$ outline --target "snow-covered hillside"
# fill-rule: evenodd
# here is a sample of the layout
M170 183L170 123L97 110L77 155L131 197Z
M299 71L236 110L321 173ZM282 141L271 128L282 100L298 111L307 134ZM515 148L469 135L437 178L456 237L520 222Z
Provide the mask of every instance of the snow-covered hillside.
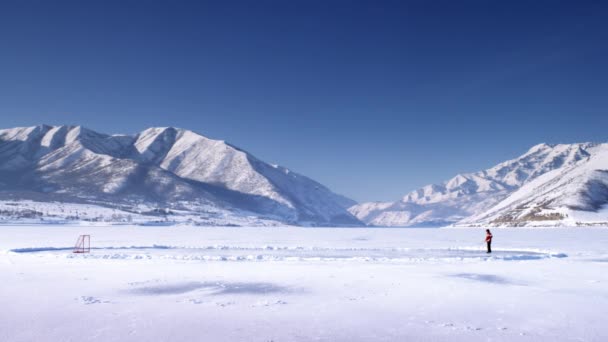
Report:
M587 146L589 156L578 162L546 173L521 187L507 198L490 209L459 222L458 225L466 226L477 225L506 226L586 226L590 225L603 226L608 225L608 207L604 206L608 203L608 144Z
M174 128L150 128L134 136L101 134L79 126L48 126L44 125L0 130L0 198L12 202L14 210L5 213L3 218L20 217L21 208L16 203L26 200L43 203L48 210L58 212L59 203L83 203L122 211L121 215L141 214L140 206L151 207L153 212L187 212L188 216L174 217L174 221L193 220L201 224L210 223L219 215L225 218L221 224L229 224L232 217L240 223L244 217L294 224L307 224L356 225L361 223L345 209L356 203L332 192L324 186L308 178L281 167L267 164L248 153L223 141L213 140L191 131ZM251 220L246 220L246 224L251 225Z
M444 226L452 224L465 225L576 225L608 221L608 214L597 213L608 200L607 182L608 156L605 145L586 143L553 145L541 144L533 147L525 154L515 159L504 162L484 171L459 175L441 184L429 185L408 194L400 201L387 203L365 203L356 205L348 210L367 224L381 226Z
M533 147L523 155L480 172L461 174L441 184L428 185L406 195L399 201L355 204L352 200L336 194L317 182L282 167L267 164L241 149L222 141L209 139L192 131L170 127L148 129L136 135L106 135L78 126L42 126L0 129L0 222L34 221L59 222L79 221L147 224L256 225L319 225L430 226L572 226L608 224L608 144L585 143L552 145L542 144Z

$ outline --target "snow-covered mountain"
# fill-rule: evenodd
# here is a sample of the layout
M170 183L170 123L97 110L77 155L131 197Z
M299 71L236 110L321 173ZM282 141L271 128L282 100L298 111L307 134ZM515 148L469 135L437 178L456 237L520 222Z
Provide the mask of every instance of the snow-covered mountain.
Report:
M507 198L488 210L472 216L457 224L463 226L481 225L500 226L589 226L593 225L604 226L608 225L608 144L586 145L587 157L577 162L546 173L525 184Z
M106 135L78 126L43 126L0 129L0 220L46 220L61 222L72 220L149 223L182 222L207 225L277 225L281 224L314 225L433 226L513 226L608 225L608 144L585 143L552 145L542 144L533 147L523 155L480 172L461 174L441 184L428 185L406 195L397 202L377 202L360 204L336 194L317 182L282 167L268 164L246 152L223 141L213 140L188 130L173 128L151 128L135 135Z
M608 202L608 190L607 173L608 155L605 145L586 143L553 145L541 144L533 147L525 154L515 159L504 162L484 171L459 175L441 184L429 185L408 194L398 202L370 203L357 204L348 210L367 224L379 226L444 226L453 224L460 225L539 225L563 225L586 224L593 215L593 220L608 221L607 215L591 214Z
M213 140L188 130L173 128L150 128L136 135L106 135L78 126L42 126L0 129L0 198L15 203L24 200L39 202L85 203L140 214L143 207L166 213L188 212L189 221L197 217L201 223L209 222L214 217L223 216L223 223L229 223L232 216L240 222L244 216L259 219L294 224L309 224L356 225L361 223L345 209L356 203L332 192L324 186L306 177L279 166L269 165L246 152L223 141Z

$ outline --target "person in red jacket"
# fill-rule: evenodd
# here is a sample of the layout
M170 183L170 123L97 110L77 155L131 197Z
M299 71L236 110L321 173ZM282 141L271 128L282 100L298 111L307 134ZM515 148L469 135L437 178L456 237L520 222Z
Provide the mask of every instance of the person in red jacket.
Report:
M491 253L491 248L492 238L493 236L489 229L486 229L486 236L485 240L487 245L487 253Z

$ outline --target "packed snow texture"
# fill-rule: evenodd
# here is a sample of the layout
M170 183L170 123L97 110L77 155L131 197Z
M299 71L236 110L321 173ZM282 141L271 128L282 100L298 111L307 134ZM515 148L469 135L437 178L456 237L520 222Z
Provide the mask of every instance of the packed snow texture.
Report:
M429 185L408 194L401 201L362 203L349 208L350 212L366 223L379 226L445 226L449 225L470 226L559 226L608 225L608 212L605 207L608 202L608 144L581 143L553 145L542 144L535 146L518 158L501 163L487 170L474 173L458 175L450 180L438 185Z
M494 254L484 253L484 229L341 229L265 228L136 227L26 226L0 228L0 340L9 342L32 341L425 341L605 341L608 337L604 314L608 309L608 275L608 229L494 229ZM72 245L80 234L91 234L91 253L72 254Z
M255 216L258 221L276 221L289 224L310 225L328 224L335 225L362 225L359 221L346 210L356 202L332 192L324 186L308 178L281 167L267 164L248 153L223 141L213 140L188 130L173 128L151 128L133 136L101 134L79 126L43 126L0 130L0 198L14 203L26 200L49 203L50 207L57 203L88 204L120 211L122 216L143 214L136 207L143 206L152 207L158 211L174 211L189 212L188 219L200 224L212 225L217 223L216 215L206 215L210 212L234 218L234 225L247 221L250 226L256 223L243 218ZM23 216L15 205L12 216L3 215L9 218ZM183 217L171 217L164 221L184 222Z

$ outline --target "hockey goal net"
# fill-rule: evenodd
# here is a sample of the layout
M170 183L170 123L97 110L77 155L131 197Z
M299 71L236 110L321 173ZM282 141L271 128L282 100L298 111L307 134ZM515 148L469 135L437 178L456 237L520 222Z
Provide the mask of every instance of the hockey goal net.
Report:
M90 235L80 235L76 243L74 248L73 253L89 253L90 251Z

